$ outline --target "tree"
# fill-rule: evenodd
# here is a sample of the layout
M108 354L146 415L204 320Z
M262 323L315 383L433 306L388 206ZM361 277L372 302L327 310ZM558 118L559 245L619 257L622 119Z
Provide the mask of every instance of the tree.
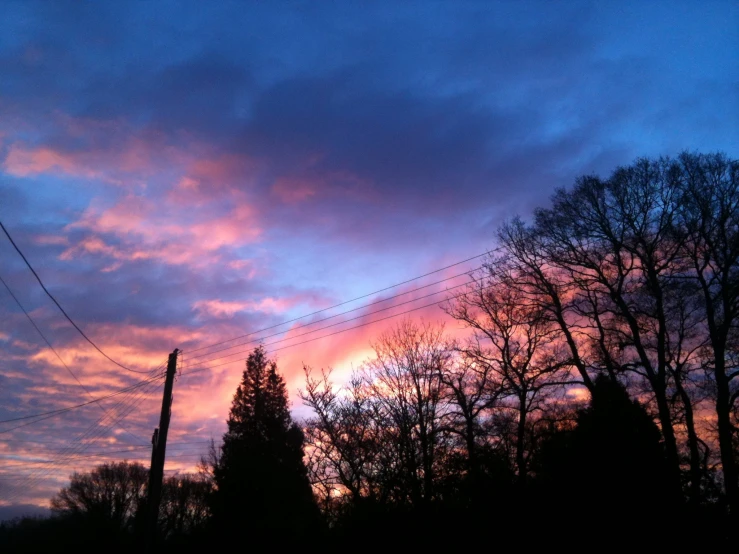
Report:
M464 293L449 304L446 309L451 316L467 325L474 332L463 350L465 357L475 363L478 368L483 368L490 402L497 401L496 419L512 432L504 430L504 434L512 435L513 456L518 475L518 488L523 488L527 479L529 459L535 443L535 416L545 410L552 391L572 381L566 371L573 364L558 342L559 330L554 322L544 315L540 306L530 301L526 293L511 283L507 268L500 269L493 260L478 272Z
M463 447L466 452L466 480L470 493L469 497L480 498L484 460L488 460L492 457L481 455L485 452L489 454L487 439L486 418L492 410L499 408L499 402L505 390L495 379L495 374L491 369L490 363L480 364L475 356L465 355L465 349L457 349L458 357L439 374L443 387L443 397L449 407L444 415L446 420L445 427L462 439Z
M387 495L381 484L377 468L384 432L375 416L377 403L360 375L354 375L346 386L336 389L330 379L331 371L322 371L320 378L314 378L309 367L304 367L306 378L306 390L299 393L305 405L311 408L315 415L306 421L306 442L309 448L308 467L312 484L320 491L322 509L334 519L338 518L338 511L350 502L353 509L365 500L372 502L384 501Z
M148 470L139 463L118 462L102 464L88 473L74 473L71 477L70 484L62 489L51 501L52 511L58 515L88 518L95 526L110 528L117 531L132 531L137 514L144 506L146 498L146 489L148 482Z
M398 447L401 489L407 492L409 501L416 506L431 501L434 496L435 476L438 459L438 448L442 439L440 420L443 414L441 374L445 373L450 361L450 351L443 338L443 327L429 324L418 324L406 319L392 330L381 335L378 341L372 345L375 355L365 363L365 379L378 401L380 412L395 433L395 443Z
M683 153L679 159L682 172L679 216L687 234L682 252L690 262L693 275L699 289L707 348L704 365L715 385L715 406L721 463L723 469L725 490L734 520L739 520L739 459L734 446L739 435L736 416L732 419L732 411L736 412L737 386L735 381L739 381L739 370L736 365L736 342L739 329L739 161L729 159L723 154L701 155Z
M55 516L71 524L74 520L85 533L91 533L99 538L120 541L132 539L144 514L147 497L148 469L139 463L124 462L104 463L86 473L73 473L69 485L63 488L51 501L52 510ZM199 476L187 474L169 476L164 482L158 522L164 537L170 538L174 536L190 534L203 528L209 515L207 501L211 488L211 482Z
M318 524L319 513L314 500L303 459L303 432L292 420L289 410L285 382L277 372L277 363L267 358L264 348L258 347L248 357L242 380L234 397L228 421L228 429L223 438L222 452L213 470L215 490L212 500L213 523L220 532L232 537L248 532L281 543L296 540L300 535Z
M169 476L163 481L162 500L160 505L159 524L163 531L162 535L167 538L177 535L189 535L204 528L210 514L208 503L209 497L212 491L212 483L199 475L183 474Z
M583 384L592 393L593 383L590 373L595 368L593 363L588 361L586 355L586 347L589 337L580 332L577 322L582 320L582 296L578 295L571 276L550 262L547 256L546 239L540 229L527 227L518 217L511 222L502 226L497 234L504 248L504 253L500 258L489 260L488 269L494 265L506 265L506 271L502 275L506 284L523 296L530 307L536 307L540 317L548 320L559 332L559 341L564 343L569 351L572 364L579 374ZM596 303L592 314L600 332L600 340L598 344L601 349L600 356L609 359L608 351L605 347L605 337L603 328L598 317L600 312ZM593 297L588 296L592 306ZM606 364L607 368L612 369L611 364Z
M578 533L581 537L602 540L606 536L615 541L628 537L658 538L665 541L664 529L659 523L664 518L679 515L670 499L669 490L669 474L659 429L641 404L631 399L623 385L600 374L594 381L594 392L587 407L579 411L575 428L554 433L543 445L534 465L539 483L545 488L544 501L554 505L544 507L544 512L551 512L554 516L546 523L556 529L563 523L563 519L577 513ZM615 528L619 529L620 536L611 534Z
M554 195L552 208L538 210L532 230L548 267L569 281L569 297L578 299L575 304L578 318L569 325L580 334L589 336L597 354L590 359L613 378L627 370L636 382L647 386L652 400L650 404L659 420L672 479L672 495L675 500L682 498L682 474L681 440L687 443L691 501L697 502L702 478L700 444L693 413L696 402L696 388L689 377L697 368L697 352L706 335L699 333L694 300L698 288L686 249L690 242L690 234L681 214L686 180L689 174L680 160L661 158L657 160L641 159L629 166L619 168L606 179L595 176L581 177L571 190L560 190Z
M377 525L398 525L408 517L420 517L414 524L431 526L427 516L442 494L436 489L443 479L447 483L455 481L456 473L451 463L451 428L443 423L448 406L441 377L449 371L452 352L440 326L406 320L384 334L373 344L374 354L344 386L335 389L327 370L317 379L306 367L306 390L300 395L316 415L306 422L311 477L322 498L321 505L345 532L351 534L370 519Z

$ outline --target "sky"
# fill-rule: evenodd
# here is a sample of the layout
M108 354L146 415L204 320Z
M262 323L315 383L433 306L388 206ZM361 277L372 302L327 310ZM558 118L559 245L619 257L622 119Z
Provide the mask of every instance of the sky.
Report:
M214 351L260 337L288 382L295 417L307 415L296 394L303 381L303 366L332 369L338 383L371 354L371 342L398 319L371 322L416 307L408 317L443 323L445 315L437 306L420 307L443 299L480 257L375 295L377 291L494 249L497 226L516 215L526 218L553 193L585 173L605 175L640 156L675 155L684 150L738 154L739 139L739 4L718 2L169 2L5 2L0 17L0 218L54 296L92 340L113 358L137 372L157 369L175 347L183 351L174 396L166 472L190 471L210 438L220 439L250 343L230 350ZM147 375L124 371L98 354L72 327L44 293L10 243L0 235L0 274L62 359L58 360L5 289L0 286L0 421L74 406L136 384ZM107 460L149 460L149 439L159 417L160 380L127 393L44 419L0 423L0 519L39 508L77 471ZM365 294L366 298L222 346L203 347L279 324ZM451 335L462 332L454 322L445 322ZM322 322L318 320L355 308L354 312ZM362 327L305 342L358 324ZM367 307L402 292L405 296Z

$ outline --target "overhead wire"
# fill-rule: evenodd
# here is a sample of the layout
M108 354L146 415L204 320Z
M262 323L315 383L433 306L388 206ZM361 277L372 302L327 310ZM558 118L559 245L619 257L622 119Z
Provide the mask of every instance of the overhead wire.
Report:
M127 397L122 398L114 405L113 410L118 411L114 417L111 417L109 423L101 425L109 416L104 414L91 424L72 442L57 452L59 465L63 463L69 458L85 450L106 433L115 425L129 414L137 403L137 398L149 393L147 389L152 389L155 385L151 383L134 391L130 391L126 393Z
M75 380L78 384L89 397L95 401L97 406L103 411L108 411L100 404L100 400L95 398L89 390L83 384L77 376L66 363L34 320L4 279L0 276L0 281L14 301L24 314L33 327L49 348L55 355L59 361L66 370ZM0 421L1 424L5 421Z
M125 408L120 416L109 423L96 429L94 423L83 436L77 445L69 447L63 450L61 457L57 459L51 464L47 464L42 468L36 468L33 472L29 474L25 482L20 483L15 493L9 500L12 501L21 496L24 489L32 484L47 478L54 473L69 467L70 463L74 464L74 456L84 452L93 442L82 443L82 440L94 441L100 438L131 413L144 397L136 401L132 402Z
M390 310L447 292L470 284L475 281L468 281L443 290L438 291L384 308L376 310L351 318L334 323L295 335L267 343L264 346L274 345L285 341L290 340L331 328L376 314ZM245 351L240 351L202 361L197 363L205 364L244 352ZM240 344L237 346L243 346L247 344L261 341L261 340L283 334L284 333L277 333L251 340L245 343ZM430 304L432 305L442 302L444 300ZM324 318L327 320L332 318Z
M503 248L499 246L482 253L412 278L362 295L333 305L271 326L260 329L229 339L214 343L194 349L189 349L186 351L190 354L198 351L230 342L284 325L319 314L344 305L384 292L451 268L485 256L488 256L501 250Z
M21 257L38 282L41 287L48 297L52 300L72 326L76 329L83 338L90 344L103 356L111 362L121 368L131 372L144 374L148 372L133 369L126 366L115 360L106 353L93 341L92 341L67 313L57 300L46 287L38 274L35 270L1 221L0 222L0 227L16 251Z
M301 325L288 329L291 331L308 327L345 315L365 309L372 306L390 301L398 298L460 277L467 276L472 272L481 269L481 265L462 273L449 277L382 299L326 317ZM188 361L192 364L194 360L234 348L283 334L289 331L281 331L268 335L252 339L242 343L212 351L207 353L189 357ZM462 285L455 285L455 286L406 301L384 309L364 314L361 317L389 309L436 295L455 288ZM255 331L251 334L255 334L261 331Z
M278 348L267 350L268 353L272 353L304 344L339 334L404 315L426 308L439 305L443 302L459 298L469 293L465 292L445 299L409 309L402 312L371 321L363 323L310 339ZM241 359L231 360L210 366L204 367L198 367L181 372L181 375L184 376L199 372L205 371L233 363L246 360L248 358L239 358ZM245 350L237 353L233 353L233 355L251 352L251 350ZM281 341L276 341L263 345L266 347Z
M152 382L132 391L127 391L124 397L118 401L112 409L116 411L121 410L107 425L100 425L108 415L104 414L94 422L74 440L73 444L69 445L58 452L58 458L55 465L60 467L50 466L44 471L37 471L29 476L25 481L17 485L16 492L7 500L11 501L22 495L22 489L29 484L44 478L52 472L57 470L73 456L85 451L93 442L82 442L98 440L113 427L125 419L156 385ZM161 370L164 364L151 372L152 376ZM126 398L129 394L131 398Z
M200 460L203 456L203 452L188 452L184 453L176 453L167 456L167 461L175 460ZM88 471L97 467L103 463L109 463L113 461L97 460L92 459L76 463L76 467L82 470ZM0 473L0 481L22 481L26 479L26 475L21 473ZM148 455L146 457L134 458L126 458L126 461L139 463L147 461ZM51 472L42 479L56 479ZM181 471L177 468L165 468L164 471ZM12 487L22 487L23 483Z
M141 455L141 449L144 447L140 447L135 449L125 449L106 452L86 453L83 455L74 456L70 457L71 460L75 460L100 457L111 456L112 454L131 453ZM20 463L22 462L28 464L45 464L56 463L56 460L22 460L5 458L4 461L15 461ZM179 452L176 451L171 453L172 455L177 454L190 453L188 454L199 453L196 451L189 451ZM173 448L173 445L168 444L168 449L171 445Z
M133 390L159 379L162 375L158 374L143 380L132 385L103 396L94 399L86 402L63 408L19 417L0 420L0 424L30 419L41 418L26 424L30 424L45 420L51 417L90 405L95 404L103 400L108 399ZM19 427L14 427L9 429L3 429L0 433L5 433Z

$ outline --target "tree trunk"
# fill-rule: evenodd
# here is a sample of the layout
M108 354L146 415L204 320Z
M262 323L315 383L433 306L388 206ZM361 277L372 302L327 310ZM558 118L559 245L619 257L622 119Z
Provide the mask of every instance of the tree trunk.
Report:
M668 466L668 472L671 488L675 501L682 502L682 487L680 469L680 464L677 446L677 442L668 403L666 396L666 389L663 382L653 383L653 388L658 409L658 414L660 421L665 447L665 455Z
M724 352L723 348L716 348L715 353L715 372L717 392L716 403L717 422L721 462L723 469L725 491L731 515L733 520L739 520L739 476L733 450L733 428L731 422L730 389L729 382L726 374Z
M699 441L695 429L694 416L692 404L691 400L681 381L680 377L676 373L675 380L677 390L685 409L685 423L688 436L688 444L690 456L690 487L688 493L689 499L689 503L694 506L698 504L700 500L701 491L700 487L702 478L702 465L699 447Z
M523 489L525 486L527 474L526 463L524 452L525 442L525 429L527 416L526 411L526 399L524 395L523 399L519 399L520 404L519 415L519 420L517 428L516 453L516 465L518 470L517 485L519 489Z
M474 433L474 426L471 418L467 418L465 433L466 446L468 451L468 473L470 482L474 488L477 480L477 470L476 447Z

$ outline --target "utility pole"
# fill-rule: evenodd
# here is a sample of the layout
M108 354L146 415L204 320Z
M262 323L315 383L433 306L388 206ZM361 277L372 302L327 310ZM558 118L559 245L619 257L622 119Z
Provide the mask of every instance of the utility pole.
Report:
M146 533L146 539L147 551L151 552L156 539L158 514L161 499L162 485L168 430L170 421L173 385L177 366L178 348L169 355L160 418L159 427L155 429L152 438L152 453L149 477L148 497L147 501L148 517Z

